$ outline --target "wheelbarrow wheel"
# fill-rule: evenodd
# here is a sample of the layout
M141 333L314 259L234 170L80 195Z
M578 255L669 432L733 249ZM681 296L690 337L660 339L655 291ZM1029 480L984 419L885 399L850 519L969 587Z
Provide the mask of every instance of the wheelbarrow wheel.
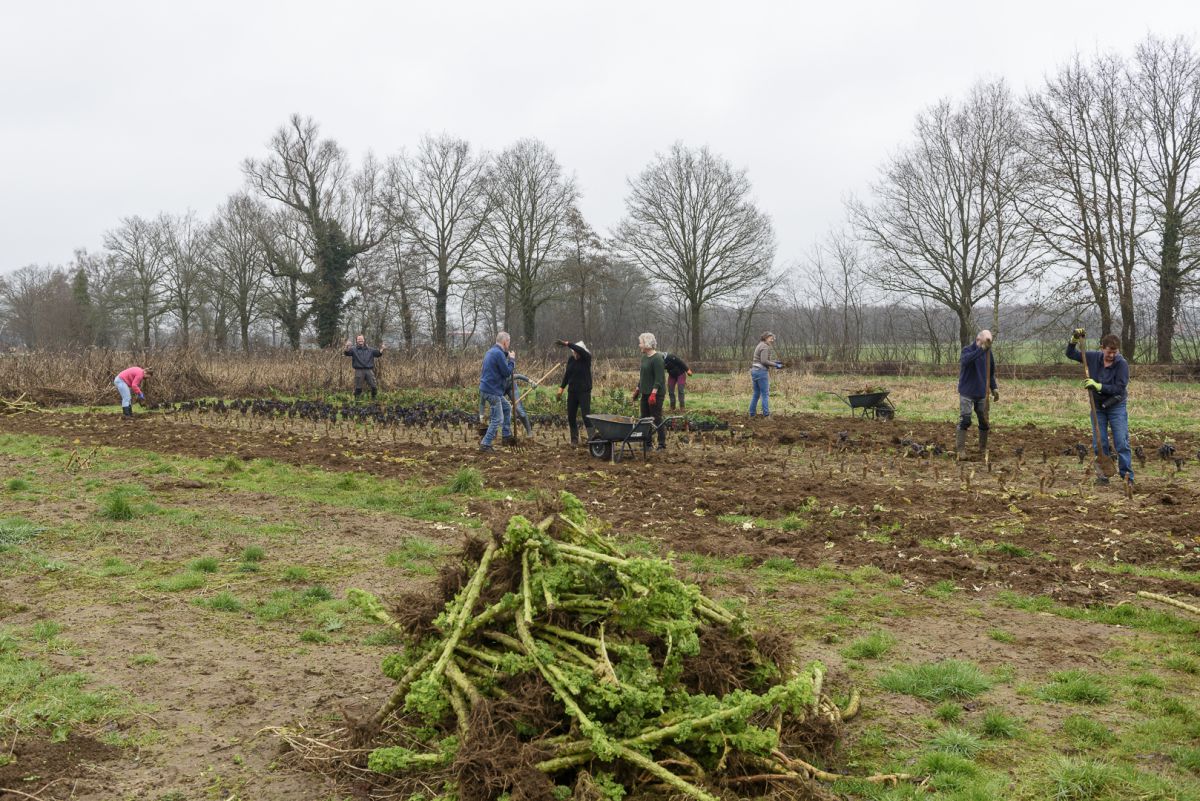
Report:
M612 442L602 441L604 442L593 442L589 444L589 448L590 454L594 457L607 460L611 458L612 450Z
M877 419L890 421L894 418L895 412L892 408L885 406L879 406L875 408L875 416Z

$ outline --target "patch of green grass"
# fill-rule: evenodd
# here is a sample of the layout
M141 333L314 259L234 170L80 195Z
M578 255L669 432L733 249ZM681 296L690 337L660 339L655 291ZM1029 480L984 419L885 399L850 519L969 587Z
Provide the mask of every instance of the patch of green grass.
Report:
M990 550L1005 555L1015 557L1027 557L1033 555L1033 551L1029 549L1006 542L1000 542L990 547Z
M992 681L973 663L947 658L938 662L897 666L879 678L880 685L885 689L893 692L915 696L930 701L939 702L954 698L973 698L991 688Z
M1010 644L1016 641L1015 635L1000 629L993 629L988 632L989 638L998 642L1006 643Z
M363 638L362 643L367 646L393 646L402 645L406 642L404 636L399 632L391 628L388 628L375 631Z
M353 491L359 489L359 483L353 474L347 473L336 480L333 485L335 489L346 491Z
M474 467L462 467L454 474L447 485L447 490L453 494L476 495L482 491L484 485L483 474Z
M107 557L102 561L99 574L103 576L115 577L128 575L137 571L136 567L117 557Z
M1119 780L1118 773L1112 765L1098 760L1056 755L1052 760L1047 772L1051 793L1050 797L1056 801L1089 801L1102 798L1107 792L1116 786Z
M1021 732L1023 727L1020 720L998 709L989 709L984 715L980 723L980 730L982 735L990 739L1011 739L1017 737Z
M971 760L985 748L985 743L976 735L959 727L950 726L937 733L930 741L931 747L939 751L954 754Z
M1070 670L1052 674L1051 682L1038 690L1037 695L1044 700L1095 705L1108 703L1111 699L1111 693L1100 677L1082 670Z
M254 561L250 561L246 562L242 562L238 567L238 571L244 573L255 573L260 571L261 567L259 563Z
M134 656L130 660L130 664L134 666L148 666L156 664L160 661L159 657L152 653L143 653Z
M185 571L162 579L154 584L155 589L166 592L177 592L199 588L205 585L207 579L206 574L194 571Z
M245 547L241 555L243 562L256 563L263 561L265 557L265 552L262 547L255 545Z
M302 583L309 579L309 572L306 568L297 566L292 566L285 569L281 575L281 579L286 582L293 583Z
M956 587L954 581L948 579L939 581L927 588L925 592L930 596L944 599L953 595L957 588Z
M121 490L114 490L102 496L100 501L99 516L105 519L113 521L129 521L135 517L135 511L125 492Z
M934 717L938 720L944 723L956 723L961 720L963 711L959 704L952 702L945 702L937 707L934 712Z
M400 542L400 547L388 553L385 559L385 564L390 567L398 567L422 575L431 575L436 573L436 568L430 563L443 555L443 548L436 543L420 537L410 537Z
M1086 715L1072 715L1063 720L1061 727L1064 734L1080 747L1097 747L1107 745L1116 741L1116 737L1106 726Z
M45 529L22 517L10 517L0 521L0 550L21 544L39 535Z
M62 630L62 626L56 622L49 620L35 622L30 628L30 635L33 640L44 643L51 641L59 635Z
M11 478L5 484L5 488L9 491L15 492L28 490L31 486L30 482L22 478Z
M1139 673L1127 678L1128 683L1134 687L1143 688L1148 688L1163 689L1166 685L1160 677L1147 673Z
M326 601L332 599L332 594L326 587L319 585L314 585L303 592L301 598L303 603L314 603Z
M1187 655L1180 654L1176 654L1168 657L1163 661L1163 665L1167 668L1191 675L1200 675L1200 661Z
M298 593L290 590L277 590L265 601L261 602L256 606L254 614L259 620L270 621L280 620L290 616L298 606Z
M9 644L0 646L0 709L4 710L0 728L21 732L28 736L35 732L48 731L52 741L64 741L73 729L84 724L96 724L123 716L126 710L123 698L111 688L89 689L91 678L82 673L56 673L51 666L38 660L23 657L18 643L10 635L0 642Z
M856 640L841 651L842 656L848 659L877 659L888 651L895 643L895 638L890 634L884 631L877 631Z
M1171 757L1180 768L1191 772L1200 775L1200 747L1180 747L1175 749L1171 753Z
M197 599L196 603L207 608L215 611L234 612L239 612L243 610L244 606L240 599L228 591L223 591L209 598L203 599Z
M188 565L188 569L192 571L204 573L216 573L219 568L219 561L213 557L203 557L191 561Z
M299 636L299 638L302 642L318 644L329 642L329 637L325 634L319 631L310 629L302 632Z
M1167 612L1142 608L1125 602L1114 606L1094 606L1082 608L1060 605L1047 596L1025 596L1009 591L1000 591L996 597L996 603L1001 606L1033 612L1048 612L1068 619L1123 626L1163 634L1194 637L1200 633L1200 622L1182 618Z

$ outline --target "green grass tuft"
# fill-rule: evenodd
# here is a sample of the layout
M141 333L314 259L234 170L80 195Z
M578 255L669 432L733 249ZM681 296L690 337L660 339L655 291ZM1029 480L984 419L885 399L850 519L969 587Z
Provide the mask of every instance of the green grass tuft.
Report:
M117 557L107 557L102 562L99 574L103 576L113 577L129 575L137 571L137 567L132 565Z
M433 575L437 569L430 563L444 554L441 546L429 540L418 537L412 537L402 541L399 548L388 553L385 559L385 564L390 567L398 567L422 575Z
M315 585L305 590L302 596L302 602L306 603L318 603L332 599L332 594L326 587L319 585Z
M1077 745L1081 747L1095 747L1107 745L1116 741L1115 735L1105 726L1086 715L1072 715L1062 721L1062 731Z
M206 583L207 577L203 572L187 571L169 576L155 583L155 589L166 592L176 592L200 588Z
M0 549L21 544L39 535L45 529L24 518L18 517L12 517L0 521Z
M1174 670L1191 675L1200 675L1200 661L1187 655L1177 654L1166 658L1162 664L1169 669Z
M156 664L160 661L159 657L152 653L143 653L134 656L130 660L130 664L134 666L148 666Z
M993 640L999 642L1010 644L1016 641L1015 635L1000 629L993 629L988 632L988 636Z
M937 707L934 713L934 717L945 723L956 723L961 720L963 711L960 705L954 702L945 702Z
M925 590L926 594L932 597L945 599L953 595L956 590L955 582L947 579L941 580L932 585Z
M135 511L126 494L119 490L115 490L101 497L99 516L105 519L115 521L127 521L135 518Z
M980 753L985 747L985 743L976 735L963 729L954 726L943 729L931 739L930 744L936 750L970 759Z
M897 666L878 680L883 688L893 692L910 695L938 703L953 698L973 698L991 688L991 680L975 665L969 662L951 659L938 662Z
M62 631L62 626L54 621L45 620L34 623L30 629L30 636L36 641L44 643L51 641Z
M293 566L285 569L281 575L281 579L286 582L293 583L302 583L309 579L309 572L305 567Z
M1200 747L1181 747L1176 749L1171 752L1172 758L1180 768L1191 772L1200 775Z
M205 573L216 573L219 568L219 561L213 557L203 557L194 560L188 564L188 569L193 571Z
M1070 670L1052 674L1050 683L1039 689L1037 695L1044 700L1095 705L1107 703L1111 700L1111 693L1100 677L1081 670Z
M986 712L980 723L980 730L983 736L992 739L1011 739L1017 737L1022 732L1022 725L1019 719L1013 717L998 709L991 709Z
M24 491L30 489L31 485L27 480L20 478L11 478L5 484L5 488L10 491Z
M262 561L265 557L265 550L261 547L256 545L246 546L241 555L243 562L257 563Z
M215 611L236 612L242 611L244 607L241 601L234 595L227 591L223 591L209 598L205 599L198 599L196 603L207 608Z
M881 631L876 631L853 642L840 652L847 659L877 659L888 651L895 643L895 638L887 632Z
M1118 783L1118 774L1113 766L1097 760L1058 756L1052 762L1048 772L1051 785L1051 798L1055 801L1088 801L1101 798Z
M448 491L455 494L474 495L482 491L484 485L483 474L474 467L462 467L454 474L447 485Z
M329 637L323 633L312 629L306 630L299 635L299 638L302 642L318 644L329 642Z

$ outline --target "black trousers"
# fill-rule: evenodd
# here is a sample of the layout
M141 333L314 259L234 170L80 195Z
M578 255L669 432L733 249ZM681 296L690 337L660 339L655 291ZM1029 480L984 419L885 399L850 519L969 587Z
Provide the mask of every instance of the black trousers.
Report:
M567 396L567 414L572 444L577 442L579 437L576 416L577 412L581 413L582 421L585 427L586 434L586 418L590 413L590 392L574 392L568 389Z
M659 447L665 447L666 435L664 426L662 426L663 412L663 403L664 399L660 396L656 398L656 403L652 406L649 402L647 393L640 396L640 417L653 417L655 424L659 426L658 431L658 443Z

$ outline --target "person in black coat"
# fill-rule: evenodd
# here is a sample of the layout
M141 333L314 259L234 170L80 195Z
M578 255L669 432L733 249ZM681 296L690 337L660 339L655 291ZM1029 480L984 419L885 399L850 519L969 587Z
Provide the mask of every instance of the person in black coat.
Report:
M582 341L573 343L561 339L557 344L570 349L573 353L567 362L557 395L561 397L565 388L567 392L567 414L572 445L578 445L579 441L578 424L576 418L577 411L582 414L584 425L590 412L590 398L592 387L592 355Z
M377 350L366 345L364 336L360 334L356 338L354 346L348 341L344 355L351 357L354 374L354 394L356 402L362 394L364 383L369 389L372 399L376 398L378 388L375 373L375 359L382 356L384 351L383 344Z
M668 378L667 384L671 411L676 409L676 395L678 391L678 407L681 412L685 411L685 389L687 377L692 375L692 371L679 355L667 352L664 356L664 365Z

